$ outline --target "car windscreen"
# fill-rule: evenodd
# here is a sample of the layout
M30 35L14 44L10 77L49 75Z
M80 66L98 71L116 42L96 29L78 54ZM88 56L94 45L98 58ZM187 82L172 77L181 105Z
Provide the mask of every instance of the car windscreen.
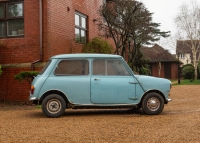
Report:
M49 60L42 69L39 74L42 75L50 64L51 62L51 60Z

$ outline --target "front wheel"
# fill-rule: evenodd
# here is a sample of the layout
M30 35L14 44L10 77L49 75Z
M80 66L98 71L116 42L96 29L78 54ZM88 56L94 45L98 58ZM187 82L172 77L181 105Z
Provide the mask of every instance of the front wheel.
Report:
M54 118L59 117L64 114L66 107L66 103L64 99L59 95L55 94L50 94L52 95L49 95L43 100L42 105L42 110L45 116L46 115L48 117Z
M152 93L148 93L144 98L142 102L142 108L144 112L145 113L149 115L156 115L160 114L163 110L164 106L164 100L162 96L157 93L153 92Z

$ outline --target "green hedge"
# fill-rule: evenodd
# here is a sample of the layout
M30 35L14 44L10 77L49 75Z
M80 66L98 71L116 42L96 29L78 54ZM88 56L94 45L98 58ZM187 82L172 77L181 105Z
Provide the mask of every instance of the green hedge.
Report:
M96 37L97 38L94 38L89 42L83 46L82 52L85 53L98 53L111 54L112 52L112 46L106 41Z
M185 79L194 79L195 72L194 67L192 64L186 64L188 65L184 65L182 68L182 75L184 78Z
M37 71L25 71L21 72L13 77L15 78L15 79L21 82L24 80L27 80L31 85L31 83L35 76L36 76L40 73Z
M0 64L0 76L2 72L1 66Z

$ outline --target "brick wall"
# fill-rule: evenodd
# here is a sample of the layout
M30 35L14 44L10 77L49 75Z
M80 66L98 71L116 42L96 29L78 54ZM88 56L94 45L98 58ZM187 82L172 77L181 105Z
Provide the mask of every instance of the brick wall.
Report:
M178 67L177 63L172 63L171 66L171 78L174 79L178 79Z
M22 71L31 70L28 68L2 68L3 72L1 76L0 77L1 82L0 91L0 102L1 100L12 101L27 101L28 99L29 92L30 86L27 81L22 82L18 82L20 81L14 79L14 76L20 72Z
M64 53L80 53L83 45L82 44L78 44L74 42L75 34L75 11L77 11L84 14L88 16L87 22L88 26L87 41L97 36L99 31L97 26L93 19L98 18L98 13L97 8L102 4L102 0L75 0L71 1L67 0L48 0L47 4L48 8L47 17L48 32L47 36L48 42L48 47L46 47L45 51L47 51L44 58L45 60L54 55Z
M173 62L171 62L171 74L170 72L171 76L171 79L177 79L178 77L177 63ZM159 77L158 70L158 64L156 63L154 63L150 66L152 67L151 72L152 70L152 76ZM165 71L164 68L164 63L162 63L161 66L161 72L159 73L161 73L160 77L163 78L165 78L164 71Z
M0 54L1 52L0 59L0 63L3 64L7 64L24 63L31 62L39 58L39 21L38 4L38 0L32 0L30 1L24 1L24 37L22 38L12 38L0 39L2 41L6 44L6 47L4 48L0 48Z
M24 37L20 38L10 38L0 39L2 41L5 43L5 47L1 48L0 49L0 63L2 66L3 73L0 76L1 85L0 88L0 100L22 101L27 101L28 99L29 93L28 93L30 85L26 82L20 83L16 80L14 79L14 75L15 75L22 71L31 70L31 62L40 59L39 40L39 1L37 0L28 0L30 1L25 0L24 3Z

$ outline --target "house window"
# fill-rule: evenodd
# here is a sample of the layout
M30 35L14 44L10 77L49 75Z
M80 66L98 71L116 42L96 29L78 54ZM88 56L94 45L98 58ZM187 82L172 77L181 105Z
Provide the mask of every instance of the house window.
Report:
M185 54L180 54L180 58L183 59L185 58Z
M13 2L13 1L11 2L0 2L0 38L9 37L23 36L24 34L24 14L23 1Z
M87 34L86 36L87 30L87 16L82 14L78 12L76 12L75 15L75 39L77 43L86 43L86 38Z

